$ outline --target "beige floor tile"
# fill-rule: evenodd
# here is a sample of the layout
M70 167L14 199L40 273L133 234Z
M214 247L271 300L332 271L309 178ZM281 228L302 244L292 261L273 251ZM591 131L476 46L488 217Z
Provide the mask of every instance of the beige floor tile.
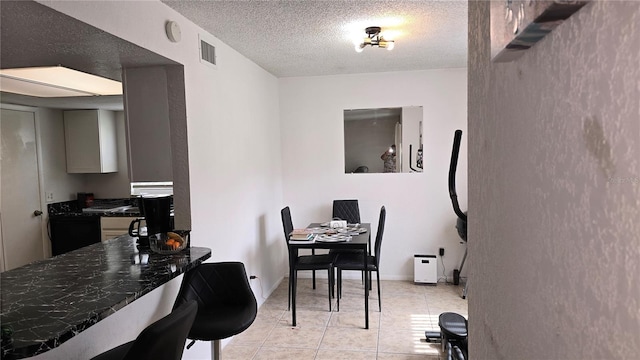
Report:
M377 343L378 333L377 329L356 329L350 328L328 327L323 337L320 345L320 349L342 350L375 351L377 348Z
M296 310L296 327L326 327L332 314L331 312L325 311L301 310ZM278 322L278 326L292 326L292 316L291 312L285 312L285 313Z
M424 355L404 354L382 353L378 353L377 360L437 360L441 358L437 355L426 356Z
M422 294L424 290L422 285L416 285L412 282L406 281L381 281L381 287L383 299L386 296L407 296L418 295Z
M438 307L440 306L436 307L429 306L429 313L434 317L437 319L440 314L444 312L452 312L457 313L461 315L466 318L468 318L467 309L464 307L457 306L457 307L448 306Z
M225 346L222 352L223 356L225 360L247 360L252 359L258 350L260 345L240 346L236 346L232 344L228 344L230 345Z
M245 345L256 344L261 345L267 338L276 325L277 323L274 321L266 321L257 319L248 329L234 337L231 344L236 345Z
M280 320L286 312L286 310L280 309L272 309L260 307L260 308L256 317L256 320L259 320L276 322Z
M352 296L343 296L340 300L340 305L339 307L340 311L357 311L359 310L364 311L364 296L365 295L361 294L356 297ZM375 298L369 297L368 302L370 312L372 311L379 312L379 307L377 297ZM383 300L382 305L382 309L385 310L385 304ZM337 303L336 308L337 310Z
M333 312L329 321L328 326L333 327L359 328L363 328L365 325L364 310L360 311L347 311ZM376 329L379 327L380 313L374 312L370 312L369 317L369 325L370 329Z
M252 360L314 360L317 351L314 349L286 348L261 347L258 351Z
M427 344L423 330L385 329L383 327L380 331L380 337L378 351L382 353L416 354L435 356L439 356L439 352L438 348L440 344L428 343Z
M297 297L297 327L291 327L291 312L287 310L287 278L283 281L260 308L255 322L249 329L234 338L224 351L226 359L265 359L284 360L288 359L349 360L370 359L391 360L434 360L440 358L440 344L425 343L424 334L426 330L438 330L438 315L442 312L456 312L467 317L468 300L460 298L462 287L442 284L435 286L416 285L409 281L382 281L382 312L378 312L377 285L375 281L369 299L370 330L364 330L364 288L360 279L344 279L340 312L336 311L336 298L332 299L332 312L328 312L327 279L317 279L317 289L312 289L310 278L299 278Z
M401 299L396 298L392 299L383 299L383 312L404 313L424 313L428 312L427 301L421 299L407 298Z
M367 352L359 351L335 350L328 350L320 349L317 354L315 360L376 360L376 351Z
M385 329L394 329L417 330L429 330L435 322L436 327L438 322L437 317L433 317L427 312L383 312L380 317L380 328Z
M296 294L296 310L301 310L329 311L329 298L327 293L325 289L325 291L318 291L310 293ZM331 310L335 308L336 299L332 297L331 302Z
M325 327L294 327L276 326L270 333L263 346L270 347L308 348L313 349L317 349L323 336L325 331Z

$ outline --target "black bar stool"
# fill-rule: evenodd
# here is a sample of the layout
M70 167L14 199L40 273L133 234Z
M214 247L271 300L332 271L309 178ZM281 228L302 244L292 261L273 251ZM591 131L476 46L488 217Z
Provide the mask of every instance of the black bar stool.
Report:
M198 312L187 338L194 340L186 348L190 348L196 340L211 341L212 359L221 359L221 340L243 332L253 323L257 314L257 302L249 283L243 262L222 262L220 263L205 263L191 270L185 274L175 303L174 308L181 306L184 302L194 301L198 302Z
M170 314L150 325L140 333L138 337L133 341L126 343L101 354L90 360L155 360L159 359L174 360L181 360L187 336L195 318L199 307L195 301L190 301L173 310Z

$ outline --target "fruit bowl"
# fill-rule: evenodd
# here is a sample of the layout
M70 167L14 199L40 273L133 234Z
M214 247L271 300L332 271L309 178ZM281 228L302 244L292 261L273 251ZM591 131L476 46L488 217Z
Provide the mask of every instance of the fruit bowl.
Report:
M165 233L161 233L149 236L149 242L150 248L153 252L161 254L170 254L177 253L183 250L188 246L190 230L175 230Z

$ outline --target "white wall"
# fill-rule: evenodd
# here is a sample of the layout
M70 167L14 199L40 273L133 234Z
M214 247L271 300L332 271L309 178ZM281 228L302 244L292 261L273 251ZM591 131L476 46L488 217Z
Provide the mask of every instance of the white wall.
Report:
M640 282L638 276L640 253L640 56L640 2L599 1L588 4L513 63L490 63L489 2L473 2L469 2L469 242L470 246L469 333L471 359L614 359L637 358L640 351Z
M216 48L218 63L216 70L199 63L198 35L202 30L162 3L142 1L130 2L77 2L41 1L45 5L176 61L184 65L190 177L192 237L193 245L212 248L212 261L238 260L244 262L249 273L257 275L261 279L252 281L253 289L262 303L261 293L266 297L281 280L287 268L286 253L279 213L282 202L278 84L276 78L210 35L204 34ZM164 25L167 20L178 21L182 31L182 42L172 44L165 36ZM208 358L207 343L201 343L185 353L185 358ZM98 344L84 354L102 346ZM257 281L261 281L263 293Z
M384 205L387 210L385 234L382 246L381 277L387 279L413 279L413 254L437 254L439 246L446 249L444 259L447 275L451 276L452 269L458 266L464 251L454 226L456 218L448 195L447 179L454 131L459 128L466 132L467 82L466 68L423 71L315 77L280 78L280 99L284 195L284 203L291 208L294 226L303 227L309 223L330 219L333 199L359 199L362 222L371 222L376 229L380 207ZM424 174L344 174L343 110L357 109L422 105L424 117ZM466 210L466 139L465 135L460 156L458 184L462 207ZM439 274L443 270L439 262Z
M42 176L44 180L43 187L46 192L52 192L54 196L54 202L62 202L76 199L76 193L80 191L84 191L85 181L85 174L68 174L66 171L66 159L63 116L62 110L51 109L47 108L37 108L37 117L42 160Z

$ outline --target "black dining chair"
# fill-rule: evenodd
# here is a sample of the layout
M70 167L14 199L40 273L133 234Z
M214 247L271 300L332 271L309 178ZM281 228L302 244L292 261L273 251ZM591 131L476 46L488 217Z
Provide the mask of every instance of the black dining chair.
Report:
M334 200L333 203L332 218L335 219L346 220L350 224L357 224L361 223L359 208L359 204L357 199L348 199L344 200ZM362 253L362 250L358 249L332 249L328 252L332 255L336 256L341 253ZM364 273L361 278L364 280Z
M257 313L257 302L248 280L244 264L240 262L222 262L218 263L204 263L189 271L184 276L180 289L173 307L177 308L187 302L194 301L198 302L198 312L188 334L188 339L192 340L187 349L191 347L196 340L211 341L211 349L212 359L220 359L221 353L221 340L239 334L248 328L255 320Z
M357 224L361 223L360 216L358 200L356 199L350 199L348 200L334 200L333 205L332 218L337 218L341 220L346 220L350 224Z
M364 253L342 253L338 255L334 265L337 270L338 293L337 298L337 309L339 312L339 303L341 295L342 285L342 271L345 270L376 272L377 278L377 285L379 308L381 312L381 294L379 268L381 251L381 247L385 224L386 216L386 210L384 206L382 206L380 212L378 227L374 248L374 255L367 255L367 267L364 266ZM371 288L371 283L367 285ZM369 277L369 281L371 281L371 277Z
M119 346L90 359L93 360L155 360L159 359L172 360L181 360L187 336L196 316L198 309L198 304L194 301L190 301L175 309L168 315L150 325L141 332L135 340Z
M283 226L285 242L287 243L287 246L289 258L289 266L293 273L293 276L297 276L297 271L312 270L327 270L328 274L329 311L331 311L332 291L334 282L333 267L334 255L329 254L315 255L298 255L293 263L291 261L291 250L289 242L289 235L293 230L294 228L289 207L287 206L281 210L281 215ZM291 301L293 295L292 290L293 284L292 279L289 279L288 298L288 308L290 311ZM314 289L315 287L315 280L314 282Z

